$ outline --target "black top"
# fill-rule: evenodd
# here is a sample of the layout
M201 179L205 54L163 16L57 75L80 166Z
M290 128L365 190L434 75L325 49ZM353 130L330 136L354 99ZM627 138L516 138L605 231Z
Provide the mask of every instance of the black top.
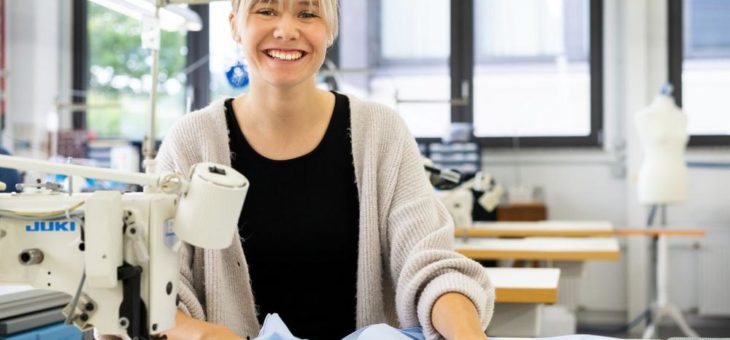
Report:
M314 339L340 339L354 331L356 326L356 286L359 221L359 203L352 154L349 102L346 96L335 93L336 99L333 114L323 138L313 151L300 157L281 161L269 159L257 153L246 140L237 122L230 99L225 102L232 167L248 178L250 186L239 221L239 231L249 271L260 324L268 313L278 313L296 337Z

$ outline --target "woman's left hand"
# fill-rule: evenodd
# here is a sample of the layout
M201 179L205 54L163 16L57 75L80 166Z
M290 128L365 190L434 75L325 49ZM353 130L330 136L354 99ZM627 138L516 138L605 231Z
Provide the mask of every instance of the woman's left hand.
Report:
M438 298L433 306L431 318L435 329L448 340L482 340L487 339L485 332L481 328L478 313L475 306L469 298L459 293L447 293Z

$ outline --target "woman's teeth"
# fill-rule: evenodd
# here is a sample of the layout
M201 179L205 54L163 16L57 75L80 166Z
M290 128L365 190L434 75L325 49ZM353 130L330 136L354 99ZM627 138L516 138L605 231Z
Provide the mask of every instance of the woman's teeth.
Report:
M271 50L266 53L270 56L270 57L281 60L285 60L289 61L296 60L300 59L303 55L303 53L299 51L291 52L287 52L272 50Z

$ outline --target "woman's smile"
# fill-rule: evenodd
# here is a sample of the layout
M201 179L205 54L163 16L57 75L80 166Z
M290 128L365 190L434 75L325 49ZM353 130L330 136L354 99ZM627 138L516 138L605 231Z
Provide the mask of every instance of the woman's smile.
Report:
M307 53L303 51L299 50L294 50L272 49L268 49L263 52L269 57L278 61L297 61L301 59L307 55Z

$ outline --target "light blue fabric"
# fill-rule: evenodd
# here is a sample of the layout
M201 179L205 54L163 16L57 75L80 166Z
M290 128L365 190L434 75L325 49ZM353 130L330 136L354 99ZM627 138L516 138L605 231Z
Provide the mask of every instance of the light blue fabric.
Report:
M421 327L414 327L403 329L397 329L386 324L377 324L362 328L345 337L343 340L426 340ZM293 335L278 315L279 314L268 314L256 340L301 340ZM575 335L570 335L542 338L539 340L622 340L620 339L601 336L577 334ZM491 340L505 340L505 338L490 337Z
M542 338L542 340L621 340L617 338L616 338L594 335L578 334L574 334L576 335L570 335L558 336L554 337Z
M273 314L267 314L262 327L259 334L256 338L258 340L301 340L293 335L292 334L277 313Z
M422 327L409 327L411 328L401 329L400 331L414 340L425 340L425 337L422 331Z
M551 337L539 338L535 338L542 340L621 340L623 339L601 336L594 335L578 334L573 335L568 335ZM490 340L505 340L510 338L489 337Z
M347 336L342 340L425 340L421 327L413 327L401 330L395 328L385 324L377 324L362 328ZM264 321L264 323L256 340L300 340L291 333L277 313L272 314L268 314Z
M343 340L425 340L425 338L420 327L413 327L399 330L386 324L375 324L358 330L344 338Z

